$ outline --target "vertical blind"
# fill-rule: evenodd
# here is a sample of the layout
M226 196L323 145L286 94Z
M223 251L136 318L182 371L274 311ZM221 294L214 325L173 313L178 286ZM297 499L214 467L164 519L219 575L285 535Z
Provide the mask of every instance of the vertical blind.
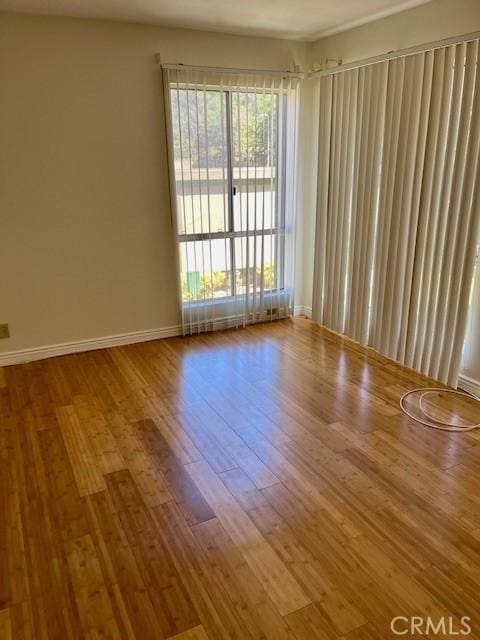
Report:
M297 79L291 76L217 72L172 68L163 68L169 135L171 185L179 265L179 280L184 334L236 326L288 316L293 312L293 289L294 211Z
M479 41L475 40L338 73L320 78L320 123L316 247L313 316L317 321L433 378L456 386L459 370L480 219L479 179L480 129L480 86Z

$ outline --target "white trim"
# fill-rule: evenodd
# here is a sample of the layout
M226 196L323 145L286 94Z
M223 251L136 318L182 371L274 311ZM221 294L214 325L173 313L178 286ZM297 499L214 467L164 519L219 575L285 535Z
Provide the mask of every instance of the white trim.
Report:
M480 381L475 380L465 375L460 374L458 380L457 387L470 393L480 399Z
M389 16L397 14L409 9L431 2L431 0L408 0L400 4L351 21L319 32L312 36L308 36L309 40L314 41L341 33L357 27L362 26Z
M413 55L447 47L452 45L469 42L480 39L480 31L476 31L471 33L444 39L412 47L390 52L369 58L363 59L309 74L307 79L315 79L339 73L353 69L364 67L390 60L406 57Z
M180 325L169 327L140 331L77 341L8 352L0 353L0 367L17 364L69 354L130 344L177 336L182 334L182 330Z
M312 309L310 306L296 305L294 308L294 316L306 316L307 318L311 318L312 316Z

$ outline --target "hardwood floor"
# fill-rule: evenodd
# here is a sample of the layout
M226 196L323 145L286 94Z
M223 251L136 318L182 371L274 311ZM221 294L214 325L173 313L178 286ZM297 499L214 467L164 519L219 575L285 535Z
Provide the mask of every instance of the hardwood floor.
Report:
M380 640L394 636L389 627L394 616L452 617L455 630L462 615L471 617L472 638L480 638L479 586L480 571L480 433L440 433L413 424L399 412L398 399L404 390L425 384L425 379L300 318L221 333L164 340L74 355L0 369L0 638L24 639L117 638L196 640L254 639L293 640ZM467 416L473 412L467 402L462 410ZM397 628L408 628L404 619Z

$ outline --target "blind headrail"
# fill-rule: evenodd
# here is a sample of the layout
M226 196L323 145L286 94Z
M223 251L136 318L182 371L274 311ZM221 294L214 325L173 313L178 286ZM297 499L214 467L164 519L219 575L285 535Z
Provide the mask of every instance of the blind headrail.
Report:
M444 39L391 52L341 65L324 70L307 74L307 79L315 79L343 72L349 70L369 66L386 61L413 55L447 47L451 45L469 42L480 39L480 31L476 31L471 33Z
M171 70L214 73L233 75L243 74L256 75L261 75L290 78L302 78L306 76L304 73L298 72L275 70L234 68L202 66L179 64L162 63L160 68L167 70Z

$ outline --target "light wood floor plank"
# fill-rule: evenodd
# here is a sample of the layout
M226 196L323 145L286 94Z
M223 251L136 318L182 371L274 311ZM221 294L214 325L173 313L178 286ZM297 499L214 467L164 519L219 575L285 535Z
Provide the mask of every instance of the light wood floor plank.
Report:
M97 637L116 638L120 637L120 630L116 621L111 600L105 584L104 578L92 539L90 534L66 543L67 559L83 630L86 637Z
M57 418L61 427L64 440L70 459L80 495L84 496L104 490L106 488L103 476L103 470L98 463L98 457L95 452L94 447L94 443L89 439L87 430L80 420L78 415L74 407L71 405L58 408L56 412Z
M310 600L300 586L248 516L222 482L205 461L187 465L187 470L215 512L220 521L234 542L240 547L245 558L253 572L259 580L282 615L289 613L309 604Z

